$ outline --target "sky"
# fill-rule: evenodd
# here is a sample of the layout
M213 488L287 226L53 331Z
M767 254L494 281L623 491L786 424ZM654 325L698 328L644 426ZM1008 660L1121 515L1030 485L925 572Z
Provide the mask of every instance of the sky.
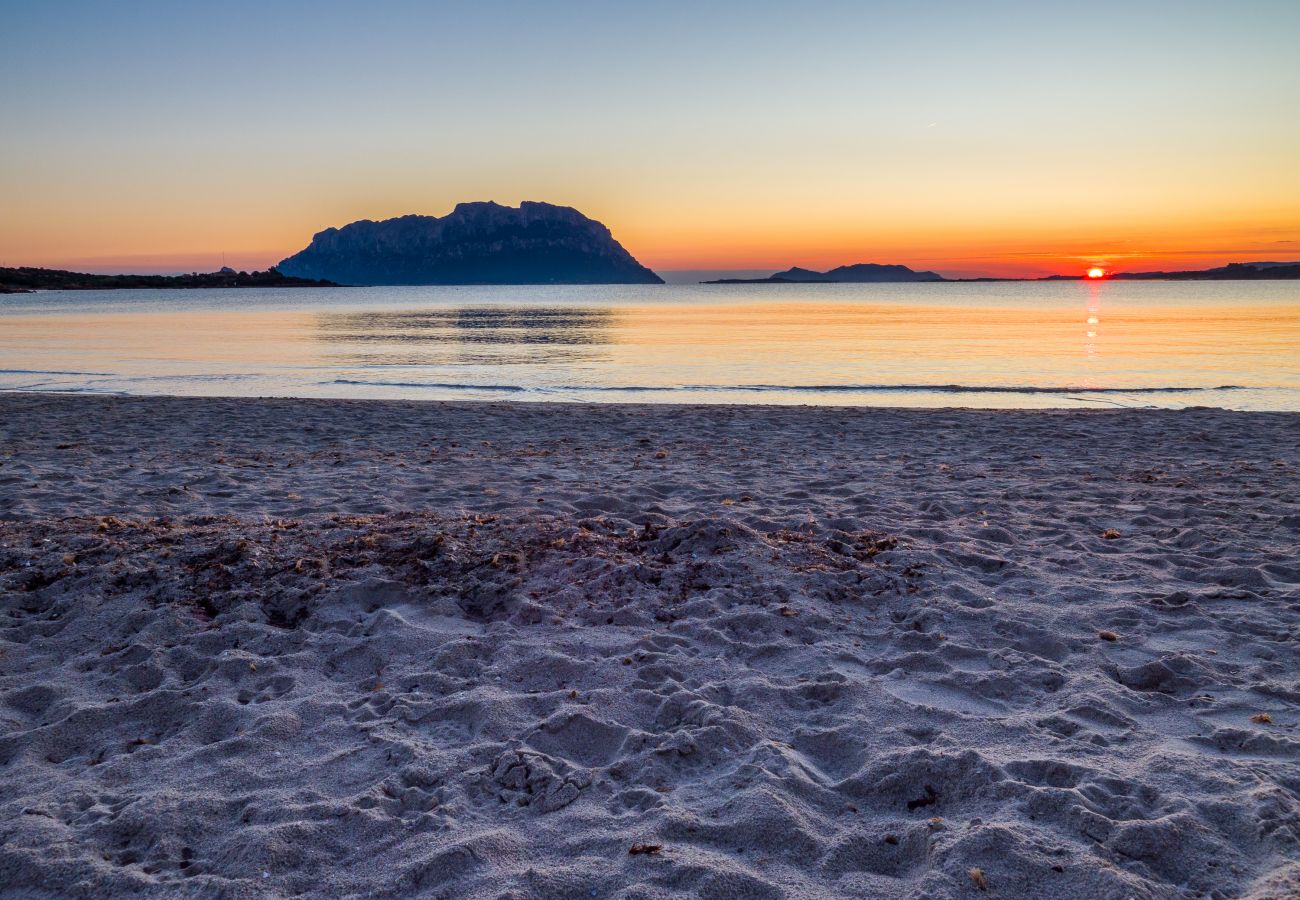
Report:
M411 213L443 215L461 200L539 200L572 206L605 223L628 250L655 270L825 268L853 262L901 263L958 276L1074 274L1095 264L1114 269L1202 268L1231 261L1300 259L1300 6L1295 0L1073 2L788 2L702 0L647 3L487 0L456 2L241 0L186 3L0 0L0 263L99 271L181 271L263 267L297 251L324 227Z

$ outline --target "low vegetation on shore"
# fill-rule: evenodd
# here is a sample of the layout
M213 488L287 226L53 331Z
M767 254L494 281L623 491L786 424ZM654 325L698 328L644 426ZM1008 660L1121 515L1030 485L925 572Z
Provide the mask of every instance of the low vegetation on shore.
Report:
M0 268L0 293L22 293L40 290L89 290L171 288L175 289L208 288L324 287L337 286L333 282L286 276L273 267L264 271L246 272L225 268L215 273L193 273L170 276L125 274L121 275L92 274L33 267Z

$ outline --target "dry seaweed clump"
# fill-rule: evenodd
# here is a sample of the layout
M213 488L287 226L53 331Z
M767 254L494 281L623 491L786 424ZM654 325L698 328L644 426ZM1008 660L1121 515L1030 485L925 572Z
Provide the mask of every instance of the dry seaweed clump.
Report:
M879 532L817 534L784 530L768 534L727 519L677 520L661 516L638 527L599 517L575 521L542 513L510 518L479 514L451 516L415 512L386 515L337 515L319 520L242 520L227 516L186 519L74 518L5 528L9 546L28 547L18 565L6 567L0 558L0 587L29 593L67 584L71 590L93 571L110 572L109 592L140 591L147 603L172 607L214 625L232 618L259 620L281 629L298 629L334 598L360 585L382 580L407 596L454 603L458 614L476 621L536 624L574 617L575 624L651 625L688 617L692 598L708 593L721 602L767 606L785 618L799 613L787 600L793 595L839 603L914 592L921 575L920 566L898 566L878 555L897 541ZM735 586L750 583L778 583L780 591L752 592ZM367 601L362 612L373 613L382 600Z

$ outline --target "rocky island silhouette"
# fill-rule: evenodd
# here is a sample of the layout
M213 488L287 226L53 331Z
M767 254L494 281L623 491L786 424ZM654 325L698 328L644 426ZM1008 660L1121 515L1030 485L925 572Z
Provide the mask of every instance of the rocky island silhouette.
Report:
M409 215L382 221L363 220L317 233L307 248L281 262L277 268L287 275L328 280L350 285L620 284L662 284L662 279L635 259L614 238L607 227L572 208L525 200L516 208L489 202L460 203L446 216Z

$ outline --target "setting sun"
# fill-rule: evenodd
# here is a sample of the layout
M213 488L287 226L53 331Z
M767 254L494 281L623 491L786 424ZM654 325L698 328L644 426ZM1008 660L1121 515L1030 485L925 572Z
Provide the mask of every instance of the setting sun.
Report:
M1106 273L1102 268L1094 267L1087 270L1087 277L1090 279L1100 279L1104 277Z

